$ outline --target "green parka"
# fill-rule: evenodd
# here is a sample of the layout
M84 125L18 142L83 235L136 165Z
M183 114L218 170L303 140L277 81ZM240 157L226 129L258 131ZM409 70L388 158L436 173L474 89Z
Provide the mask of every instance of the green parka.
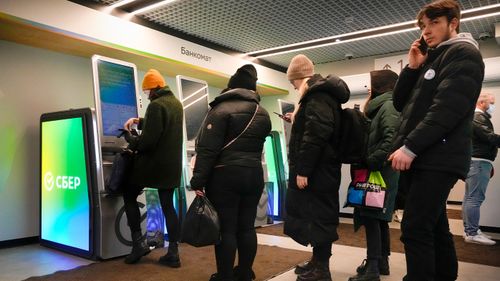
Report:
M139 137L133 137L127 136L127 141L129 141L129 148L137 152L134 161L134 165L130 180L131 183L145 187L164 189L178 188L180 184L182 164L183 122L183 108L181 103L173 94L168 87L165 87L156 93L160 96L151 101L146 110L145 118L140 118L139 129L143 130Z
M365 109L365 115L371 120L368 143L366 163L370 171L380 171L387 186L386 197L383 211L355 208L354 220L355 228L358 229L359 225L363 224L362 217L369 217L387 221L391 221L398 187L399 173L392 170L390 163L387 160L391 151L393 138L400 124L400 113L395 110L392 100L392 91L378 96L372 99L367 105Z

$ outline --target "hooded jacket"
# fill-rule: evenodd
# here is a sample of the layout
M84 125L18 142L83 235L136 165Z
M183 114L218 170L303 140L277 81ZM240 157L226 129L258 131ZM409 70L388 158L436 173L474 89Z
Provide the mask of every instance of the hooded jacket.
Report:
M370 100L364 110L365 115L371 120L370 124L366 163L369 171L380 171L387 187L383 210L376 210L355 208L354 217L354 224L356 231L362 223L363 225L363 217L368 217L391 222L398 186L399 173L393 170L390 164L387 160L392 148L392 141L400 123L400 114L395 109L392 102L392 90Z
M341 178L340 173L341 165L338 155L338 133L341 108L340 104L347 102L350 96L349 90L344 81L335 76L322 77L316 74L308 80L308 89L299 101L299 108L295 115L289 146L289 184L286 197L286 216L284 229L285 233L299 243L305 245L336 241L338 237L336 230L338 223L338 214L339 210L338 191ZM304 189L298 189L296 179L297 175L308 177L308 186Z
M484 64L476 41L467 33L461 33L456 37L441 43L434 49L429 49L426 62L418 69L404 68L395 87L393 97L395 109L402 112L402 121L394 142L394 150L404 146L417 155L410 168L447 172L458 175L462 180L466 177L471 157L472 120L476 101L481 90L484 73Z
M226 166L261 167L261 158L264 142L271 129L271 124L269 114L263 107L259 107L254 119L246 131L235 141L223 150L223 147L238 136L245 128L252 118L260 101L259 95L254 91L242 88L236 88L223 93L217 97L210 103L211 109L208 113L200 129L196 142L196 150L197 156L192 178L190 182L192 189L201 189L205 187L208 182L213 170L216 166Z

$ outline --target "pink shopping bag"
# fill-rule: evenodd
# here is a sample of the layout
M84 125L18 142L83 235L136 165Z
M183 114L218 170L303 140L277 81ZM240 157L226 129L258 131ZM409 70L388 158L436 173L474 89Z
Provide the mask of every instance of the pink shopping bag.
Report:
M384 206L385 197L386 191L382 189L383 190L375 191L371 191L369 189L366 193L365 202L365 206L370 207L378 208L382 209Z

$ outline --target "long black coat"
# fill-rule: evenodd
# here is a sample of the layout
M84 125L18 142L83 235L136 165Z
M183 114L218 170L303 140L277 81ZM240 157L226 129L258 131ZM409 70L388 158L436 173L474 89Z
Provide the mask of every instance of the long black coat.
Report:
M146 110L145 118L140 120L139 129L142 129L142 133L139 137L135 138L128 136L129 148L137 151L134 161L133 171L130 179L131 183L145 187L164 189L176 188L180 186L182 167L183 120L183 109L182 105L179 101L167 87L159 91L159 97L151 101Z
M192 189L203 189L207 184L215 167L223 165L230 166L253 167L262 167L261 158L264 142L271 129L271 121L268 113L263 107L259 107L255 117L245 133L224 150L222 148L227 144L238 136L245 128L254 114L260 99L259 95L255 92L251 90L241 88L237 88L226 92L217 97L214 101L210 103L211 109L208 113L198 135L196 142L196 148L197 156L192 178L190 182Z
M338 193L341 177L341 165L338 155L338 135L341 104L346 102L350 96L349 89L343 80L334 76L323 78L319 75L314 75L308 82L309 89L305 93L299 102L299 108L295 116L290 139L289 150L289 184L286 196L286 214L284 232L296 241L303 245L333 242L338 239L337 228L339 221L339 202ZM308 176L308 186L302 190L298 189L296 181L296 175Z
M472 43L466 42L467 38L459 38L459 40L429 50L427 61L420 69L414 70L407 67L402 71L395 87L393 97L394 107L402 113L402 121L394 143L394 150L404 145L417 155L410 168L446 172L454 174L465 180L469 168L471 157L471 148L472 122L476 101L481 90L484 73L484 65L480 52Z

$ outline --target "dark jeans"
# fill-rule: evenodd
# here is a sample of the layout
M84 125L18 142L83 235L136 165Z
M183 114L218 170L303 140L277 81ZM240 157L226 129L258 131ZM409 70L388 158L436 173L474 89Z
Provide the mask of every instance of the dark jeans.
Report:
M158 189L158 193L162 210L166 220L169 242L177 242L179 239L179 222L173 203L173 196L175 189ZM137 198L144 188L142 187L134 185L130 185L126 187L123 195L125 208L129 226L132 232L141 231L140 220L140 210L137 202Z
M449 226L446 211L446 204L449 193L458 179L456 175L444 172L417 170L411 170L401 174L402 180L399 184L408 184L409 188L401 226L402 234L401 240L404 244L406 257L407 271L404 281L443 281L456 280L458 268L457 258L452 235L449 230Z
M215 251L217 266L217 271L221 280L233 280L233 267L237 249L238 251L239 280L251 280L251 272L257 249L257 238L254 226L257 208L264 186L263 175L263 171L261 167L255 168L232 166L224 166L213 170L213 174L206 188L206 194L218 213L221 226L221 242L215 246Z
M380 220L374 218L364 217L364 223L366 235L367 245L367 259L379 259L390 255L390 238L389 227L388 222Z

